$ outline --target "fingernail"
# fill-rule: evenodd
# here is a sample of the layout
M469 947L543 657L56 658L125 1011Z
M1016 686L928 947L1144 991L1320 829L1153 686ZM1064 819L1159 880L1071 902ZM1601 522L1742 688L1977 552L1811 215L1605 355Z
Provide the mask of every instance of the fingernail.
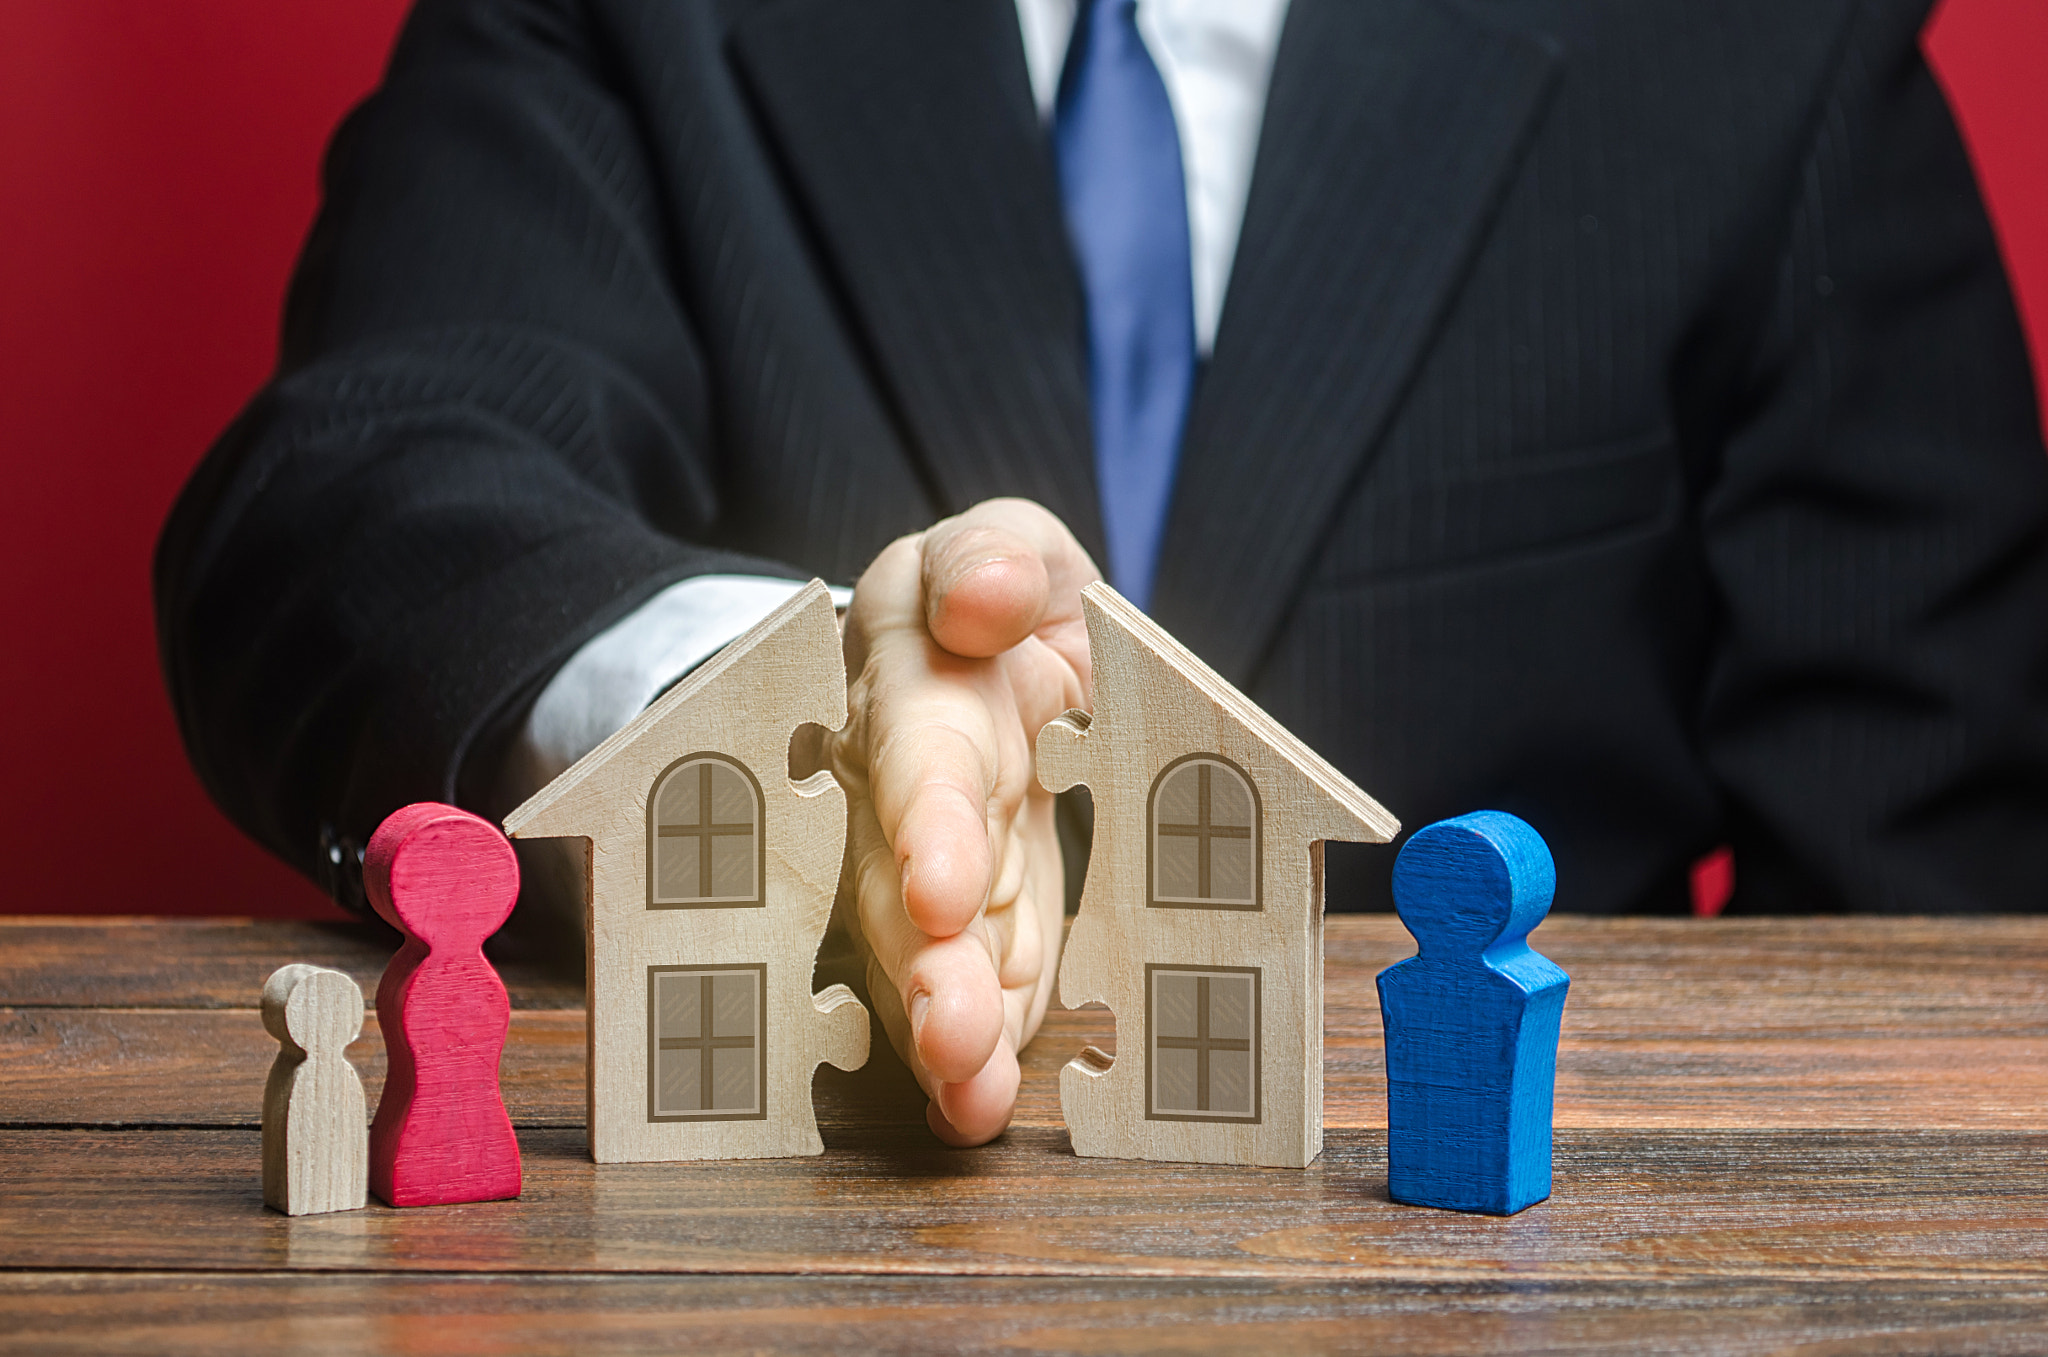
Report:
M910 1006L910 1017L914 1041L921 1037L921 1030L930 1006L930 996L922 990L913 995Z

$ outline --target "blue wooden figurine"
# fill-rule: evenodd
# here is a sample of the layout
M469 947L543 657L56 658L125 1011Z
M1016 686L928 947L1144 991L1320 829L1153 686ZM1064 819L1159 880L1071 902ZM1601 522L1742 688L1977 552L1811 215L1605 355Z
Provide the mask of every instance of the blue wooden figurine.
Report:
M1410 837L1393 866L1393 895L1400 918L1418 942L1419 953L1379 974L1388 1078L1389 1192L1398 1202L1503 1215L1515 1213L1550 1196L1555 1061L1569 976L1526 944L1527 934L1544 919L1552 900L1556 870L1545 842L1527 823L1508 813L1481 811L1430 825Z

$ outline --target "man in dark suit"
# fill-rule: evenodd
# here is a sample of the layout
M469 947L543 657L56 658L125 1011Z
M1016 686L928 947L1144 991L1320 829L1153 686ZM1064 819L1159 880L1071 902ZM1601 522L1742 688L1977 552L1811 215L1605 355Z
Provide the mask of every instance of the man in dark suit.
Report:
M1962 149L1915 45L1927 0L1245 0L1238 6L999 0L423 0L378 93L336 137L323 211L291 294L279 372L197 472L163 536L156 583L166 670L189 747L212 793L256 838L347 894L358 846L389 809L428 796L501 809L682 669L767 580L860 577L847 623L854 718L825 752L853 798L855 882L877 1008L933 1098L933 1129L959 1143L999 1131L1056 962L1062 857L1027 755L1037 723L1087 694L1075 594L1101 563L1168 628L1414 826L1481 805L1520 812L1550 839L1564 908L1677 910L1695 856L1732 842L1742 909L2032 910L2048 895L2048 478L2014 309ZM1387 859L1331 853L1333 906L1379 904Z

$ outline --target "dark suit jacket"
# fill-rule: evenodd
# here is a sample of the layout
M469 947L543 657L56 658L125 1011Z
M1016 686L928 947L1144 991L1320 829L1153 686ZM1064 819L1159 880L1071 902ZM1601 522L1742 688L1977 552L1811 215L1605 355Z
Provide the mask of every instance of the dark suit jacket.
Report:
M1480 806L1523 814L1555 848L1562 909L1679 909L1687 864L1721 841L1737 847L1739 909L2003 910L2048 905L2048 478L2015 311L1963 151L1915 44L1925 0L1295 0L1281 43L1226 310L1190 418L1154 605L1157 618L1413 826ZM585 640L673 580L711 570L853 578L886 541L991 495L1035 497L1099 552L1080 294L1009 0L422 0L381 89L339 132L326 167L326 203L291 292L279 374L205 460L164 531L156 582L165 667L187 742L211 792L256 838L317 874L403 801L460 796L546 677ZM1332 852L1332 908L1383 900L1387 850Z

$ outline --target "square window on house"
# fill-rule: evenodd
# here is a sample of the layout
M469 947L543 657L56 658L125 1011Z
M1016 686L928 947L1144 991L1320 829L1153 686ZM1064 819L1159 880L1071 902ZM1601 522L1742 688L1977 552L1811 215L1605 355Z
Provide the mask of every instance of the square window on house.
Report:
M649 1121L765 1119L765 965L715 968L649 967Z
M1194 969L1147 966L1148 1061L1147 1116L1152 1119L1257 1122L1260 1118L1260 971L1255 968Z

